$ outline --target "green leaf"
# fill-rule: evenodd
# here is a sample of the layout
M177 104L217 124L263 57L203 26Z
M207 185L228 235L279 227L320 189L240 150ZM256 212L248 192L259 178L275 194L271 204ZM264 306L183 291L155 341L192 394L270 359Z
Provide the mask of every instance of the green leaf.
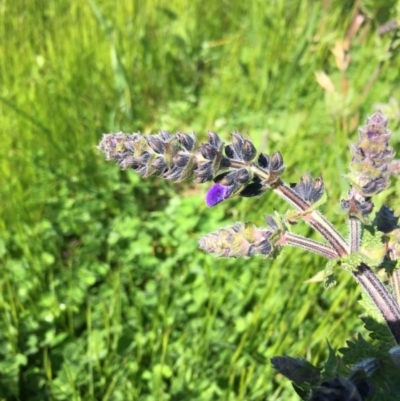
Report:
M324 379L331 378L335 377L337 373L338 367L338 358L335 353L328 340L327 342L329 352L328 356L328 360L325 362L322 374Z
M360 360L368 358L377 357L377 352L371 344L364 340L361 334L359 332L357 339L353 341L347 341L347 347L340 348L339 350L343 355L343 360L345 364L353 365L360 361Z
M321 270L312 277L311 278L304 281L302 282L307 284L312 283L320 282L324 281L325 277L325 270Z
M337 259L333 259L329 261L328 261L325 267L324 272L324 285L325 289L330 289L332 288L337 284L333 271L336 266L340 265L340 261Z
M386 254L386 245L384 241L384 237L383 233L379 231L373 226L363 226L362 232L360 252L366 258L365 262L371 267L375 267L380 265L383 261Z
M378 321L370 316L365 316L360 318L364 323L365 328L370 332L370 337L375 340L377 340L379 345L385 349L388 350L395 345L395 341L392 334L389 329L386 323Z

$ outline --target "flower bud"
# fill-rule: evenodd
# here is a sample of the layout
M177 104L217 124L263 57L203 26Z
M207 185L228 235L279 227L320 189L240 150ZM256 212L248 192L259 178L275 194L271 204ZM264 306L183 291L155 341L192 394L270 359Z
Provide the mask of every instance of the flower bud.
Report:
M190 134L179 132L176 134L180 144L183 148L185 150L189 152L193 151L194 150L196 146L197 140L194 134Z
M252 176L248 170L244 168L240 169L236 172L235 179L236 182L242 185L249 183L250 179L251 181Z
M270 233L264 229L260 229L250 223L238 223L232 226L220 229L213 233L203 236L199 242L201 249L208 253L214 253L218 256L231 257L240 257L251 256L257 254L262 254L268 256L272 253L273 247L269 240Z
M224 158L222 154L223 144L218 135L212 132L208 132L208 138L209 138L207 143L202 145L199 149L203 157L211 162L207 167L200 168L200 170L195 173L197 178L200 180L204 179L204 181L196 181L199 182L203 182L216 176L221 167L221 164ZM204 175L205 169L207 172L206 178ZM200 172L200 177L198 176Z
M308 172L302 175L299 183L293 186L293 189L295 193L300 196L303 200L312 204L319 200L322 196L324 191L324 187L322 178L318 178L314 180Z
M280 152L274 152L271 157L269 155L262 153L258 156L257 163L260 168L265 171L269 175L268 179L263 179L263 184L271 185L278 181L279 178L285 169L283 158Z
M197 183L204 183L204 182L212 180L214 175L213 166L213 164L210 160L209 162L205 162L201 163L198 164L198 169L194 170L195 178L194 182Z
M256 150L254 146L251 141L247 140L239 133L233 133L232 136L232 144L225 146L225 153L228 158L241 161L246 162L252 161L256 155Z
M395 216L392 210L386 206L384 204L376 214L375 221L378 230L385 233L388 233L392 231L396 228L398 227L398 223L399 217Z

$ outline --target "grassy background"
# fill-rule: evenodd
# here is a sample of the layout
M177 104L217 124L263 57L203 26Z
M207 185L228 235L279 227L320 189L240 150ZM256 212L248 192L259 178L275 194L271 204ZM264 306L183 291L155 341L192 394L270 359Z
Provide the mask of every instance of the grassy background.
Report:
M400 61L388 54L391 35L378 36L379 25L396 16L396 1L238 1L162 0L14 1L0 0L0 178L0 400L175 400L296 400L290 385L273 371L268 358L284 354L305 357L318 364L326 357L326 337L336 349L359 330L358 290L348 276L339 273L339 286L326 293L318 284L302 284L325 265L321 258L298 251L287 251L277 260L218 260L197 250L198 236L242 219L263 224L262 214L286 210L270 193L256 199L233 199L209 211L203 201L207 186L173 185L156 179L144 180L105 162L95 147L104 132L122 131L195 130L202 138L208 129L217 131L227 140L234 129L245 131L266 152L280 150L285 158L287 182L295 182L303 171L324 176L330 200L323 211L346 232L336 203L347 184L339 175L346 171L349 143L356 138L356 129L377 104L392 118L391 129L398 129L400 88L399 82ZM349 64L344 66L342 51L347 37ZM353 23L363 14L364 21L351 35ZM397 186L383 196L395 197ZM310 234L308 228L298 227L299 233ZM393 146L398 147L399 137L394 137Z

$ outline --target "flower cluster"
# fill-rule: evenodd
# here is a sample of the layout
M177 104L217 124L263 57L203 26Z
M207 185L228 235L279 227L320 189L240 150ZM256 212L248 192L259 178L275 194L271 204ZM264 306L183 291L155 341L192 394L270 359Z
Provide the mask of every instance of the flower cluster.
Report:
M257 196L269 189L279 196L293 208L281 215L265 216L266 227L258 227L249 222L235 224L205 235L199 240L200 248L221 257L248 257L259 255L269 258L275 258L283 246L290 246L311 251L330 260L324 269L308 281L324 281L327 288L333 283L333 269L340 266L349 271L366 292L386 323L390 333L397 346L389 350L390 358L382 350L377 357L360 337L355 344L350 343L347 354L352 356L353 369L349 372L340 359L333 360L331 354L324 370L317 368L306 361L288 357L276 357L271 360L275 368L292 381L299 395L304 399L315 401L363 401L372 398L381 377L398 383L400 331L400 272L396 265L400 255L400 233L399 218L385 205L377 212L375 220L370 224L369 216L373 209L372 197L385 189L388 185L390 175L400 175L400 164L398 160L393 161L394 151L388 144L391 134L387 129L388 122L379 111L368 119L365 126L359 130L359 140L351 147L352 159L347 177L351 186L346 199L341 199L341 206L348 215L349 235L347 240L317 208L325 201L323 178L313 179L310 173L302 174L298 183L289 185L282 181L281 176L285 168L282 156L278 151L270 155L258 153L252 142L238 133L231 134L231 143L225 145L216 133L209 132L207 142L200 144L195 134L161 132L155 135L129 134L120 133L104 135L98 148L106 154L107 160L115 160L122 169L132 169L143 177L156 176L176 182L189 181L196 183L213 182L206 195L206 205L212 207L233 196ZM288 228L301 220L320 234L324 241L314 240L294 233ZM388 274L390 291L372 268L385 268ZM354 354L358 358L362 357L361 362L354 364Z
M279 238L282 231L280 227L272 216L266 216L265 218L269 228L259 228L251 223L238 223L232 226L217 230L217 231L203 236L199 241L200 248L209 253L213 253L218 256L231 257L243 257L252 256L258 254L264 255L268 257L273 253L276 248L275 244Z
M386 189L390 175L390 163L394 156L394 152L392 148L388 146L388 142L391 136L391 132L387 129L388 121L379 110L367 119L365 126L359 129L359 141L351 147L352 159L350 166L350 172L347 177L351 185L347 199L341 202L342 207L350 216L354 216L363 221L367 215L371 213L373 209L373 204L370 198Z
M301 177L299 183L292 185L293 191L300 196L300 198L309 203L312 204L318 201L322 197L324 190L323 180L321 177L314 180L310 173L304 173Z
M156 135L126 134L122 133L110 134L105 134L98 148L105 153L108 160L116 160L118 165L125 170L131 168L145 178L152 175L177 182L190 181L197 183L202 183L213 180L215 183L208 192L206 198L207 205L211 207L230 197L237 195L249 197L259 195L269 187L278 181L285 168L281 154L276 152L270 156L263 153L258 154L252 142L246 139L239 133L232 134L232 143L225 146L218 135L212 132L208 132L208 141L200 146L195 135L180 132L174 135L168 132L163 131Z

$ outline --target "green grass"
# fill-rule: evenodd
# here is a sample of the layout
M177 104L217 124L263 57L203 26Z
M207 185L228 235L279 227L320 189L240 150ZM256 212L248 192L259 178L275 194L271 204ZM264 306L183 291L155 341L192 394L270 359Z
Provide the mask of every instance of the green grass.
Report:
M269 193L258 199L234 199L209 211L203 201L206 188L139 179L133 172L119 172L116 166L106 163L95 148L103 132L120 131L194 130L203 136L210 128L226 139L235 128L244 131L267 152L281 150L287 166L286 180L294 183L305 170L324 177L330 201L323 211L341 226L343 217L337 213L339 195L347 189L340 175L346 171L349 142L356 137L356 128L379 102L392 115L397 101L388 106L389 98L399 99L399 61L386 55L390 37L376 35L376 28L394 13L392 2L361 2L362 10L368 17L350 44L351 63L345 72L338 71L332 51L336 41L344 39L359 3L300 1L211 2L182 0L117 1L0 1L1 38L0 47L0 173L2 177L0 191L0 400L174 400L297 400L288 382L274 373L269 358L283 354L306 357L317 364L326 358L326 337L336 349L360 329L357 287L345 273L339 274L339 286L325 293L320 285L302 283L325 266L321 258L289 250L276 260L218 260L197 250L198 236L242 219L263 224L262 215L284 207ZM323 70L330 76L337 89L336 93L325 92L317 83L314 72ZM386 60L368 90L364 89L382 59ZM348 95L343 97L340 84L347 78ZM396 128L399 120L394 118L391 127Z

